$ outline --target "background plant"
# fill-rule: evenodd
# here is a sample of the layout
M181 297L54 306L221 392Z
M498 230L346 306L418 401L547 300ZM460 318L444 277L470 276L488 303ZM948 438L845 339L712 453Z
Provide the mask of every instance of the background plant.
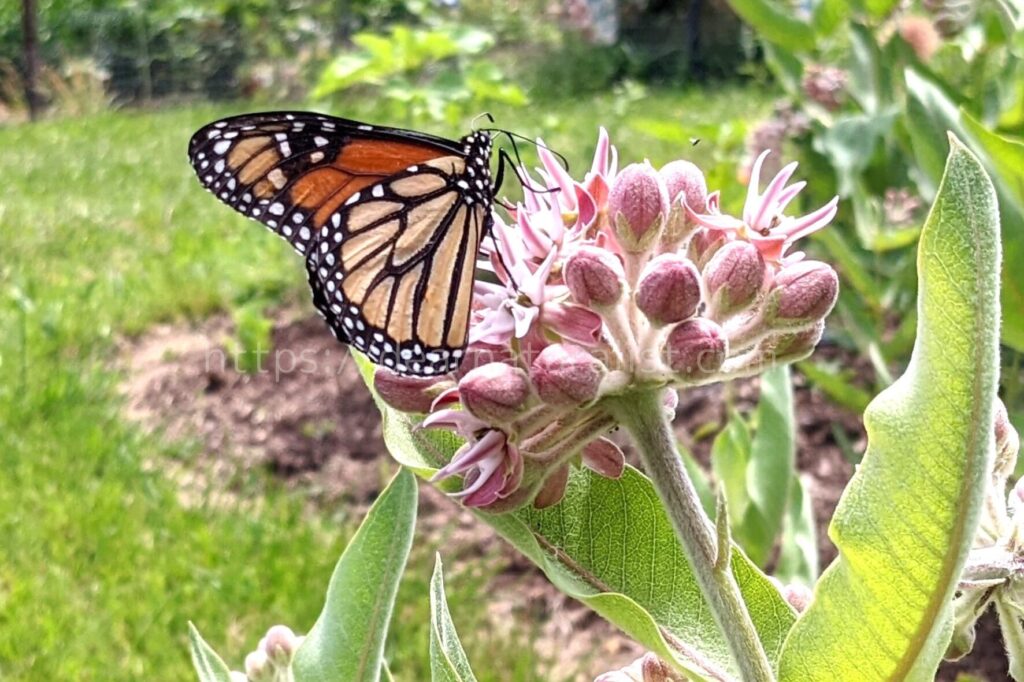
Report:
M999 192L1004 247L1009 264L1024 258L1024 203L1020 192L1022 167L1007 160L1024 158L1021 78L1024 43L1022 6L1014 2L815 2L805 11L793 13L775 0L730 0L730 4L756 32L765 54L765 63L786 93L788 103L752 133L752 141L761 147L788 145L815 169L819 198L838 193L845 203L836 229L817 239L840 269L845 285L837 311L841 324L836 336L872 362L877 387L891 383L893 368L904 364L913 341L915 286L913 270L915 248L927 205L934 199L942 169L941 131L952 128L981 159ZM1020 395L1020 353L1024 347L1024 278L1017 267L1003 268L1003 333L1008 394ZM837 368L804 366L833 397L852 407L863 407L864 394L847 381L837 379ZM1008 406L1019 423L1023 406L1015 400Z

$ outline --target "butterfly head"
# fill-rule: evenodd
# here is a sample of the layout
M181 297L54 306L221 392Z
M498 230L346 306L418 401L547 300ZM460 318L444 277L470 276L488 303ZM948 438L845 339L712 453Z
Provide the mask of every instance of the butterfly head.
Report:
M462 145L466 163L466 181L476 200L485 204L489 204L493 195L490 166L491 154L493 145L491 136L486 131L476 131L460 139Z

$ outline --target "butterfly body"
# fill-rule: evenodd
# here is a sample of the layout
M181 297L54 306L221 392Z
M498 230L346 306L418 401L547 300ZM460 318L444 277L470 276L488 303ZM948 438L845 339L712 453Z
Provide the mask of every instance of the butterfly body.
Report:
M305 258L314 304L340 341L351 344L375 362L405 374L436 375L456 369L466 346L477 250L490 225L493 190L490 172L491 136L479 131L457 141L315 114L284 112L241 116L218 121L199 130L190 141L189 158L202 184L222 201L273 230Z

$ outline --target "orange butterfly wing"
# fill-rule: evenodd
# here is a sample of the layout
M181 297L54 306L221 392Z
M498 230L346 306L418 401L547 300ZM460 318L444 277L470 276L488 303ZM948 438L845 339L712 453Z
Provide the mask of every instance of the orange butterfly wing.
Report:
M212 123L194 134L189 149L190 159L204 186L238 211L265 224L305 255L314 303L340 341L352 344L376 362L406 374L431 375L457 368L466 342L476 255L481 239L490 227L491 188L489 168L490 138L481 132L455 142L411 131L378 127L319 115L284 112L241 116Z

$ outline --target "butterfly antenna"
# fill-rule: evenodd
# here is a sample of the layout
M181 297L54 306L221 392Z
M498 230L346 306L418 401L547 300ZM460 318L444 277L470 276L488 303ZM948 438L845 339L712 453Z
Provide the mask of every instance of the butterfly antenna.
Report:
M535 146L546 150L553 154L561 163L564 169L569 172L569 164L567 158L562 154L546 145L511 131L498 129L497 132L505 134L509 138L515 149L516 147L514 138L517 138Z
M536 194L543 194L556 192L560 191L560 188L539 188L534 186L529 177L524 174L522 170L525 165L522 161L518 148L514 140L510 137L515 157L515 161L513 161L507 150L503 148L499 149L499 167L497 181L495 184L495 192L499 188L504 177L505 164L507 163L512 169L522 187L531 191Z
M493 115L489 112L484 112L474 117L471 122L471 129L477 132L477 123L481 118L485 118L491 123L495 122ZM491 129L484 129L483 132L489 132Z

